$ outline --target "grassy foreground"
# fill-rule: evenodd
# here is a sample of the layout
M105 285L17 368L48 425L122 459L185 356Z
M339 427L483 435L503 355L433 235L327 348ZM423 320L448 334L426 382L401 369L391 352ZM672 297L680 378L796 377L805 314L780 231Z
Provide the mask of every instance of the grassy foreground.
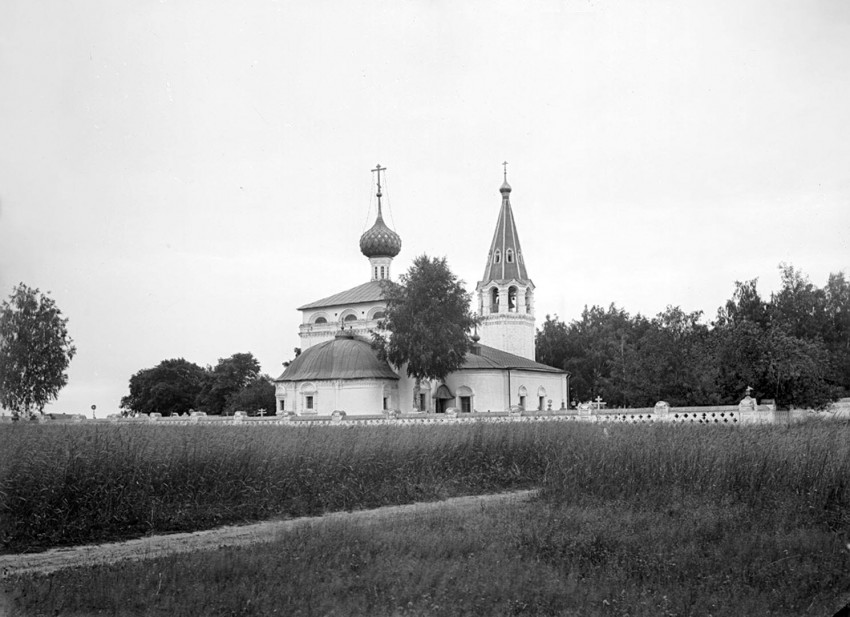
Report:
M138 537L151 533L194 530L279 516L304 516L330 511L366 508L529 487L539 482L545 471L547 452L559 440L542 426L466 426L262 427L90 425L18 425L0 425L0 552L23 552L65 545Z
M481 506L472 510L414 515L393 521L331 524L299 529L271 544L197 553L109 567L80 568L49 575L8 579L3 583L14 615L339 615L454 615L697 616L832 615L850 598L850 551L844 550L829 531L812 527L791 528L770 514L739 505L726 507L708 499L691 498L670 512L667 507L637 507L628 503L570 505L541 502Z
M216 436L228 435L230 446L218 445L217 453L239 451L238 461L264 461L285 438L299 436L277 454L290 463L310 461L300 467L277 467L267 492L321 508L351 507L432 493L474 492L535 483L543 488L538 502L424 515L382 524L331 524L298 531L267 545L174 557L114 567L82 568L52 575L8 578L2 584L16 614L218 615L831 615L850 600L850 489L850 424L812 424L788 427L585 426L541 423L512 425L393 427L265 433L214 432L193 446L220 472L228 466L209 452ZM228 502L234 475L220 488L213 473L195 481ZM286 478L286 486L310 487L313 502L273 488ZM160 448L134 460L138 469L159 459ZM123 439L147 439L154 433L119 433ZM263 477L248 473L247 485L256 487ZM296 474L305 474L314 482L294 483ZM7 503L11 493L5 475L2 489ZM253 492L240 488L236 494L248 500ZM203 435L183 432L181 439ZM257 503L273 504L267 495Z

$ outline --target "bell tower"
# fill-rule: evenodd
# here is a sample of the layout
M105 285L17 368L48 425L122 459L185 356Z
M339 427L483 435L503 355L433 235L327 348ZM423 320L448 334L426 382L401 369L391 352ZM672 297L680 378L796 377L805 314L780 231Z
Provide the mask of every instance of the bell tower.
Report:
M481 319L480 334L481 343L531 360L535 360L535 348L534 285L528 276L512 211L510 200L511 186L507 183L505 161L504 166L504 181L500 189L502 197L501 206L483 277L476 288Z

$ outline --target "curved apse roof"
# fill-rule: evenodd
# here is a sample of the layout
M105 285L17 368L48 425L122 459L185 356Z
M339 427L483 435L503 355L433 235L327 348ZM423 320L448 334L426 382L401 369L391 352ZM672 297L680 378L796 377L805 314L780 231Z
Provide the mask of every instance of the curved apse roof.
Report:
M385 361L380 360L369 342L342 331L332 340L310 347L298 356L275 381L304 381L338 379L388 379L399 380L398 376Z

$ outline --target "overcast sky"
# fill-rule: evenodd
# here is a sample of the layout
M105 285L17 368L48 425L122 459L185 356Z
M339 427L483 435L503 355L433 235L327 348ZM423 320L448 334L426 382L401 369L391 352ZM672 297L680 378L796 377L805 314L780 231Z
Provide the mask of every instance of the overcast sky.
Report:
M299 306L369 280L368 261L359 253L359 236L375 220L372 167L386 165L390 221L404 242L393 268L397 277L418 254L444 256L471 291L482 274L500 203L501 163L507 159L512 203L528 270L535 284L538 326L548 312L568 321L578 318L584 305L616 305L651 317L672 304L713 317L739 281L758 277L763 296L779 288L779 263L791 263L823 287L830 272L850 271L850 7L845 0L700 1L378 2L55 1L6 0L0 4L0 296L6 298L19 280L53 294L78 348L67 386L47 411L83 412L96 403L99 415L117 411L132 373L180 356L203 366L238 352L252 352L273 377L298 343Z

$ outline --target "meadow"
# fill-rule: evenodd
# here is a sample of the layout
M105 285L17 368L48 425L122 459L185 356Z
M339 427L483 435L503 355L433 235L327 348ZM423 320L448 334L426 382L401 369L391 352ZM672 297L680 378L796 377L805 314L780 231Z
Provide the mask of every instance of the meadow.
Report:
M850 600L850 489L850 425L834 423L750 427L612 426L536 423L524 424L247 430L216 427L11 427L0 436L3 547L8 551L80 541L78 537L112 537L290 515L540 486L538 500L460 512L430 513L385 523L331 524L290 533L269 544L170 557L119 566L78 568L46 576L8 577L3 584L19 614L402 615L831 615ZM109 525L112 520L136 521L123 531ZM39 525L18 520L23 515L36 518Z

